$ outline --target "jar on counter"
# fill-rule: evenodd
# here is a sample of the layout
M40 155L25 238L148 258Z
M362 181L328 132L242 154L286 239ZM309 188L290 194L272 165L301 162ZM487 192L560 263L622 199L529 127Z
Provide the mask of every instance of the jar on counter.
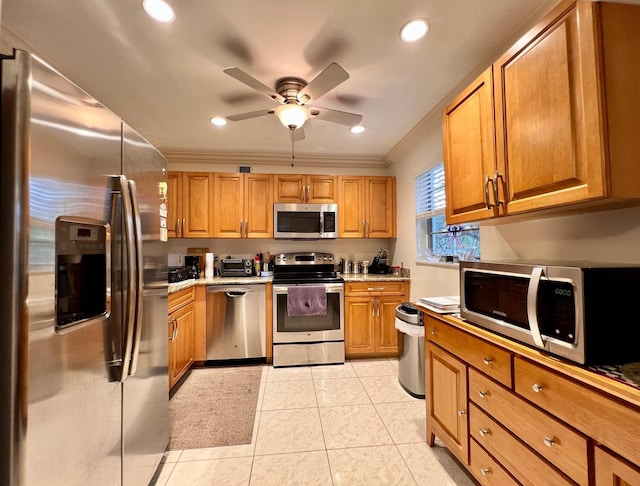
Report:
M362 274L368 274L369 272L370 261L365 260L361 262L361 270Z
M359 274L360 272L360 262L356 261L353 262L353 266L352 273L355 274Z

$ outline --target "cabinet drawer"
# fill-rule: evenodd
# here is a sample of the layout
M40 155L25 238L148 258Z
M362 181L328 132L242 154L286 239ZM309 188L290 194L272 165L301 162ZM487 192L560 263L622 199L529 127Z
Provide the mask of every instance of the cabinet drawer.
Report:
M506 386L511 387L512 379L511 354L500 348L440 321L426 315L425 324L425 332L428 339L458 356L463 356L466 362Z
M627 486L640 484L640 468L625 461L601 448L597 446L595 448L595 472L597 485L606 485Z
M191 287L168 295L168 312L169 314L187 303L192 302L195 298L195 287Z
M515 392L544 409L636 464L640 464L640 449L638 442L640 435L640 410L623 404L596 391L567 378L562 377L547 369L522 358L516 358L514 362L515 370Z
M406 293L405 286L405 282L388 282L373 281L369 282L347 282L345 285L345 296L371 296L394 295L403 295Z
M523 444L472 402L469 407L470 435L497 460L520 482L524 485L548 484L559 485L570 485L575 484L565 477L534 452Z
M482 485L493 485L497 486L518 485L518 483L485 451L472 439L470 442L470 450L471 454L470 469L473 474Z
M475 370L469 369L469 398L497 421L579 484L588 484L587 439L563 423L549 416Z

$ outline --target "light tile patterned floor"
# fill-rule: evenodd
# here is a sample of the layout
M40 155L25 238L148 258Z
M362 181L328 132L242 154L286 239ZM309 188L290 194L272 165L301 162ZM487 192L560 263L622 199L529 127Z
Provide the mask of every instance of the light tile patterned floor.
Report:
M252 442L246 445L169 452L156 485L161 486L258 485L334 485L447 485L470 486L475 484L442 447L429 448L425 441L425 402L409 396L397 383L397 359L350 361L343 365L289 368L263 367Z

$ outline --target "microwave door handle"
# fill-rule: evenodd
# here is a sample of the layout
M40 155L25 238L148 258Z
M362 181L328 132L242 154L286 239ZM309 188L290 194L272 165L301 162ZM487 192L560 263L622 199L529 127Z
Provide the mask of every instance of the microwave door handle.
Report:
M543 267L534 267L530 279L527 295L527 313L529 325L534 342L539 347L544 348L544 342L540 330L537 312L537 300L540 281L543 274Z
M319 220L320 232L321 234L324 233L324 212L322 211L320 211L320 222Z

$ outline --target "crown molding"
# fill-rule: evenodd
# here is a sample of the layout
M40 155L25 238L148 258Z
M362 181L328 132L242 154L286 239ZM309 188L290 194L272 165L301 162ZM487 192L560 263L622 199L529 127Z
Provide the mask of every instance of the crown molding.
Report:
M237 153L217 153L168 149L161 151L168 161L174 163L200 163L204 164L219 163L233 163L253 165L291 166L293 160L285 155L267 154ZM369 157L342 155L320 156L307 156L301 155L294 157L293 162L294 166L308 166L368 168L385 169L389 167L389 162L382 157Z

